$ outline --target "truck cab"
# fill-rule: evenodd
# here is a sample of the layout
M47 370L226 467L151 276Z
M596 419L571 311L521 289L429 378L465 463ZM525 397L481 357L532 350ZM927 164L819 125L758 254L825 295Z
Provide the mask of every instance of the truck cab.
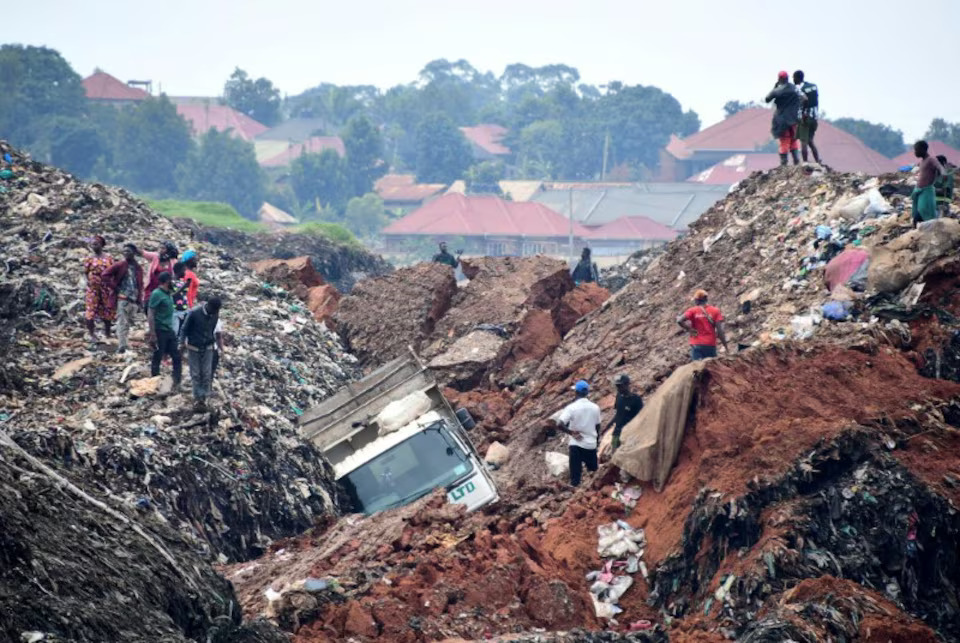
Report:
M473 510L496 501L499 493L493 480L467 434L473 423L465 412L455 413L430 373L414 354L386 364L358 382L349 384L323 403L310 409L300 419L301 434L316 444L333 466L336 480L341 484L351 502L353 511L369 514L406 505L441 487L446 491L448 500Z

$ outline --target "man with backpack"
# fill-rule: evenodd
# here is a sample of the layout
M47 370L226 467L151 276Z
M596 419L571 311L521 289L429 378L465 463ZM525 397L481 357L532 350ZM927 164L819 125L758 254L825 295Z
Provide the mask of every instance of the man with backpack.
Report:
M706 290L698 289L694 295L694 305L688 309L677 318L677 322L690 336L691 360L696 361L717 356L717 339L723 344L725 352L729 353L724 326L724 318L722 312L717 308L707 304L708 296Z
M793 81L802 97L801 115L797 130L797 137L801 145L801 154L804 162L808 162L808 147L816 163L821 163L819 152L813 140L818 126L819 106L819 97L817 85L806 80L803 70L798 70L793 73Z

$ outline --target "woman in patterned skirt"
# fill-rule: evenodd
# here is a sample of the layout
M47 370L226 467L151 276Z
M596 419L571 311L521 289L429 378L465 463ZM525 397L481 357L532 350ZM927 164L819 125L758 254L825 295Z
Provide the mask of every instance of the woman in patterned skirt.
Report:
M100 235L95 235L91 243L91 248L94 254L83 262L87 285L85 296L85 318L86 326L92 340L97 341L95 329L95 323L98 318L103 321L106 337L111 337L111 326L116 314L115 308L111 304L111 298L107 287L102 278L102 273L115 262L112 257L104 253L105 239Z

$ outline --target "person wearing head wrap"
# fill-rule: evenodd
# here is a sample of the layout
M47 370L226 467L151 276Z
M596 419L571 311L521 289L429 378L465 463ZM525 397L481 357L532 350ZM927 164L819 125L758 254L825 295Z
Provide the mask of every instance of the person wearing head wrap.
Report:
M708 296L706 290L700 289L694 293L694 305L688 309L677 318L677 322L690 336L691 360L696 361L717 356L717 339L723 344L725 352L729 352L725 335L724 318L720 309L707 304Z
M195 306L199 285L199 280L195 272L198 266L198 256L195 250L187 249L183 254L180 260L185 265L185 269L184 277L187 282L187 306L191 309Z
M106 337L111 337L111 326L116 314L110 291L102 277L104 271L110 268L114 262L113 258L103 252L106 244L104 237L100 235L94 235L90 245L93 254L84 261L84 271L87 285L85 295L85 308L84 317L86 326L92 341L97 341L95 325L98 319L103 322Z
M780 166L787 165L787 153L791 154L795 165L801 163L799 154L800 146L797 136L797 126L800 120L803 98L794 84L790 82L787 71L780 71L774 88L765 98L766 103L773 101L776 107L772 122L772 128L771 132L774 138L779 140Z
M111 303L117 311L117 336L118 340L117 353L123 354L128 348L128 341L129 329L135 313L141 307L144 282L144 270L135 259L141 254L136 245L127 242L124 246L122 259L103 272L103 279L111 295Z

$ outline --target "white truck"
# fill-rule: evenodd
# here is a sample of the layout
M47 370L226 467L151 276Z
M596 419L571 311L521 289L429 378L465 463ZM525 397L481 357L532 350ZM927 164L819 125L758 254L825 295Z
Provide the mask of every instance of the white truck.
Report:
M445 488L449 502L466 505L468 512L496 501L499 497L495 483L466 433L475 425L466 410L454 411L429 372L412 351L410 355L390 362L356 383L349 384L323 403L308 410L300 419L300 434L316 444L333 466L336 478L346 491L355 512L370 514L408 504L438 488Z

